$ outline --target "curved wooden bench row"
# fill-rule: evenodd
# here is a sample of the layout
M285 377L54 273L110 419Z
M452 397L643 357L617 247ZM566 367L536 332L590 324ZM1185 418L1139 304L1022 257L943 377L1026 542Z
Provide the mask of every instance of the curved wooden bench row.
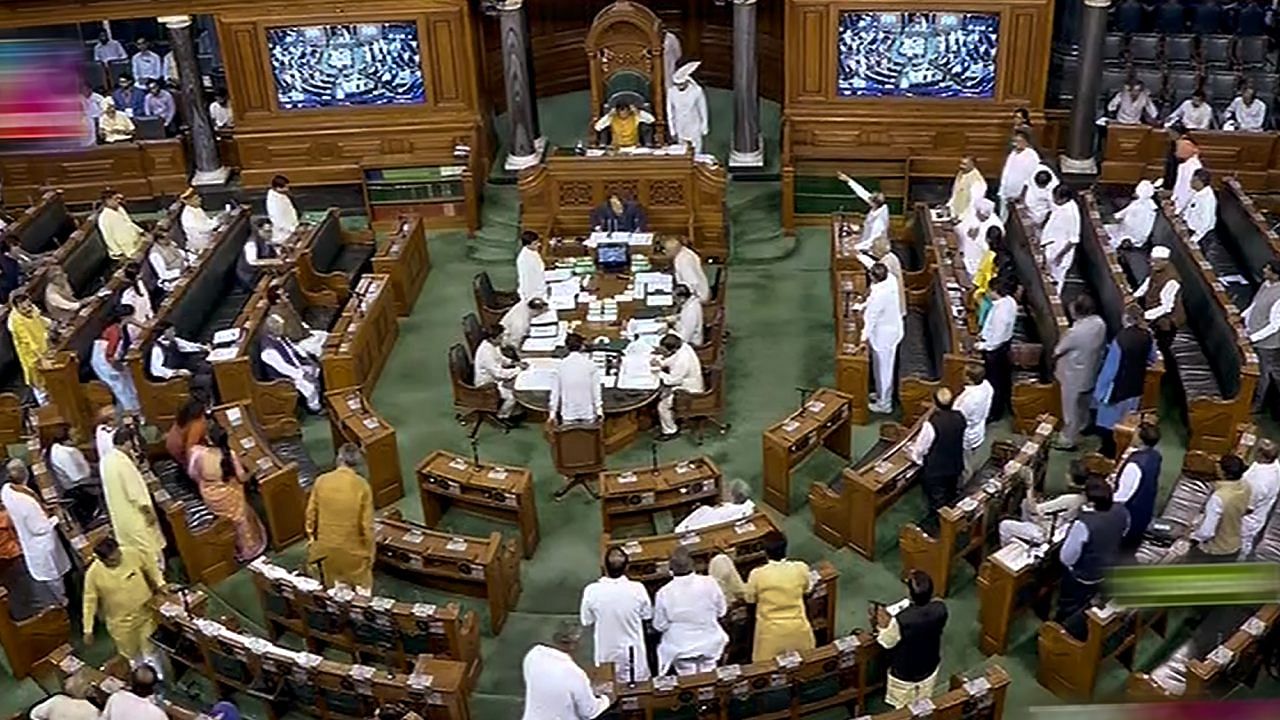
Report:
M830 246L832 307L835 324L835 388L850 397L852 422L862 425L870 421L868 394L870 387L871 359L869 349L860 342L863 315L855 306L866 298L868 285L867 272L858 258L858 254L853 246L858 236L838 213L832 217Z
M71 632L70 624L66 609L59 607L47 608L33 616L22 620L15 620L11 617L9 591L0 586L0 645L4 651L10 671L15 679L22 679L31 674L33 669L65 643Z
M375 253L375 246L370 231L350 232L342 226L338 208L330 208L318 223L300 225L286 244L295 249L295 261L301 286L307 293L324 297L323 306L338 306L346 301L356 280Z
M1214 613L1225 611L1236 613L1242 612L1242 608L1217 608L1210 611L1210 615L1191 639L1179 647L1152 672L1134 672L1126 682L1126 698L1135 701L1189 700L1225 697L1242 684L1252 685L1258 674L1262 654L1280 624L1280 605L1270 604L1251 612L1244 612L1244 620L1224 636L1217 634L1218 627L1204 627L1212 623ZM1205 638L1205 630L1212 634Z
M228 433L230 446L240 458L247 472L252 473L264 508L264 519L271 547L278 551L303 538L308 491L304 486L315 478L302 478L297 463L280 457L273 449L265 432L253 417L250 406L242 402L222 405L212 409L213 417Z
M369 274L360 278L336 321L325 343L321 359L324 386L330 392L358 386L366 398L371 395L398 336L398 324L390 278L385 275Z
M422 218L415 215L402 218L399 229L386 244L379 248L372 258L372 272L387 275L391 278L398 316L405 317L410 315L431 269L430 255Z
M538 544L540 535L532 474L528 469L481 462L477 464L459 455L438 449L419 462L416 472L425 526L437 527L450 507L512 523L517 526L524 558L531 558Z
M130 668L118 658L114 658L101 668L90 665L76 655L74 650L69 644L63 644L46 657L36 669L35 676L40 687L51 695L61 692L68 677L77 674L91 685L92 694L88 699L99 707L104 707L110 695L128 686L127 680ZM171 720L198 720L203 716L200 712L176 703L170 694L153 699Z
M28 208L0 233L0 242L16 241L25 252L32 254L41 254L54 250L63 244L77 228L80 223L68 212L62 190L55 189L45 192L37 203Z
M1217 194L1218 200L1218 221L1216 232L1220 238L1229 236L1245 265L1243 270L1246 277L1255 286L1261 282L1260 269L1268 261L1280 259L1280 238L1235 177L1225 177Z
M820 447L825 447L842 458L851 459L851 399L849 395L827 388L820 388L807 397L799 408L783 420L768 427L763 434L763 499L765 503L784 513L790 513L791 473L795 467Z
M718 466L707 455L695 458L662 464L600 473L599 482L604 532L610 534L623 527L641 527L652 533L655 529L655 514L670 513L673 525L678 524L700 505L718 504L723 484L723 476Z

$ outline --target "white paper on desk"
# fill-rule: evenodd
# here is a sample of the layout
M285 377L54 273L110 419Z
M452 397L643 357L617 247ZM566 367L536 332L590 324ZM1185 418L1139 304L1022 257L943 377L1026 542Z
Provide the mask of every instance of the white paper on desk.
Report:
M575 295L567 296L554 296L549 298L548 303L549 307L554 310L573 310L577 303L577 299Z
M1225 285L1237 284L1240 285L1249 285L1249 281L1241 275L1237 274L1233 274L1231 275L1219 276L1219 280Z
M618 375L607 375L603 373L599 375L601 387L605 389L613 389L617 387L618 379Z
M559 323L554 322L550 323L531 325L529 331L528 338L552 338L557 337L560 333L560 328Z
M210 351L206 356L207 361L211 363L233 360L237 354L236 349L233 345L232 347L218 347Z
M650 365L650 355L646 353L625 353L622 358L618 375L617 388L622 389L653 390L658 388L659 380Z
M1031 564L1033 560L1028 553L1026 545L1018 541L1014 541L1003 547L991 556L1013 572L1017 572Z
M668 273L652 271L650 272L636 273L634 280L637 287L642 285L647 286L648 290L663 289L672 290L674 287L674 276Z
M586 151L586 157L602 157L606 154L606 150L602 148L588 148Z
M638 319L634 318L628 321L627 330L627 334L634 337L645 335L664 334L667 328L666 322L660 319Z
M241 336L241 332L240 328L229 328L216 332L212 337L212 344L216 346L236 343Z
M704 154L697 154L693 157L696 162L712 166L718 165L718 160L714 155L702 153Z
M563 282L572 278L573 276L571 268L556 268L544 272L544 279L548 284Z
M561 296L576 297L581 287L580 281L576 278L571 278L564 281L552 283L548 285L548 295L553 298Z
M526 360L530 366L518 374L515 381L515 390L520 391L550 391L555 380L560 360L553 358L531 358Z
M601 231L593 231L585 242L584 244L589 248L596 248L601 243L607 242L611 239L608 233Z
M639 232L635 233L632 233L628 243L632 246L647 246L653 244L654 234L651 232Z
M651 293L646 296L645 302L648 307L669 307L674 305L674 299L673 295L665 293Z

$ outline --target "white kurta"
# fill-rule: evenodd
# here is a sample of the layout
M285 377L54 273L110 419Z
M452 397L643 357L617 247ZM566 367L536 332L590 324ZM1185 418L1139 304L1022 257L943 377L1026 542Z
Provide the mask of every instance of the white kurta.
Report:
M996 227L1003 229L1003 224L998 215L993 213L985 220L978 219L976 213L971 213L956 226L956 235L964 266L970 278L976 276L982 260L990 249L986 238L989 228Z
M682 246L673 259L674 274L676 283L686 285L700 302L707 302L711 297L710 285L703 269L701 260L695 251L690 248Z
M553 419L558 417L561 423L592 422L603 416L602 395L598 369L587 352L573 352L563 359L558 366L555 379L552 383L549 406L549 410Z
M888 236L890 223L889 208L886 204L869 210L864 220L859 239L855 246L856 250L863 252L869 251L875 239L881 236ZM854 193L870 207L872 197L872 193L854 179L849 177L847 184Z
M1241 479L1250 487L1250 499L1247 513L1242 520L1241 525L1242 548L1240 558L1244 559L1252 551L1256 537L1270 517L1272 509L1280 492L1280 461L1264 463L1254 461Z
M658 374L663 385L691 392L699 393L704 391L704 384L701 363L695 351L688 343L684 344L664 362L666 369Z
M1203 167L1198 155L1194 155L1178 164L1175 183L1171 191L1171 197L1176 211L1180 213L1195 193L1191 187L1191 179L1195 171Z
M271 241L278 245L283 243L293 234L299 223L298 213L290 195L272 188L267 191L266 198L266 207L268 216L272 224L272 234Z
M1247 131L1258 131L1263 129L1266 116L1266 104L1255 97L1251 104L1246 105L1241 97L1237 96L1226 109L1223 117L1230 116L1235 120L1236 130Z
M696 82L690 80L683 89L672 85L667 91L667 112L668 120L673 140L691 144L696 154L703 153L703 140L709 129L709 120L704 89Z
M682 304L677 320L676 333L685 343L700 346L704 341L704 317L701 302L695 297L691 297Z
M186 240L186 250L196 254L202 253L210 244L213 234L217 227L217 221L209 217L203 208L188 206L183 207L181 215L181 224Z
M114 447L114 434L117 428L105 425L97 425L95 428L95 447L99 464Z
M884 280L872 284L863 307L863 323L861 341L866 342L874 349L891 350L902 340L904 333L904 325L900 305L900 295L896 279L891 274Z
M319 377L319 370L311 364L293 364L283 355L275 349L268 347L261 352L261 360L277 372L289 379L299 393L303 396L309 409L313 412L318 412L321 408L318 383ZM303 352L295 347L294 352L300 357L304 356ZM281 342L289 342L282 338Z
M525 689L525 700L522 720L591 720L605 711L612 704L607 697L595 695L589 678L584 670L575 663L572 657L560 650L540 644L530 649L524 658L522 666Z
M1053 205L1053 193L1060 182L1051 169L1042 164L1037 166L1026 182L1023 198L1024 204L1033 222L1038 226L1042 226L1050 213ZM1049 172L1051 179L1044 189L1035 184L1035 175L1042 171Z
M718 620L727 613L727 603L719 584L709 576L692 574L672 577L670 581L656 592L652 627L663 634L657 650L659 675L665 674L677 658L704 658L713 663L719 660L729 639Z
M545 267L541 254L527 246L521 248L516 258L517 280L517 291L521 301L526 301L534 297L546 298L547 294L547 284L545 278Z
M16 531L30 576L38 582L47 582L59 579L70 569L70 563L56 531L56 521L49 517L36 499L7 483L0 492L0 497Z
M513 380L519 373L519 367L507 367L500 349L493 343L487 340L481 342L475 351L474 366L474 382L476 386L481 386Z
M1128 205L1114 213L1114 218L1120 222L1105 226L1113 249L1118 248L1125 239L1137 248L1147 245L1157 215L1159 211L1153 199L1133 199Z
M1064 203L1055 205L1041 234L1041 244L1048 269L1058 289L1061 289L1065 276L1071 267L1074 260L1075 249L1079 242L1081 225L1079 206L1072 200Z
M755 503L749 499L742 503L723 502L715 505L703 505L698 507L675 526L674 531L678 533L688 533L710 526L732 522L748 517L755 512Z
M1034 149L1029 147L1020 151L1014 150L1009 153L1002 171L999 192L1000 198L1005 201L1017 199L1040 166L1040 157Z
M1186 99L1169 116L1167 124L1171 125L1180 121L1187 129L1200 130L1209 129L1213 121L1213 108L1207 103L1203 103L1198 107L1194 105L1192 99Z
M1191 233L1190 241L1197 242L1216 227L1217 217L1217 203L1216 196L1211 186L1206 186L1197 191L1194 191L1190 199L1180 213Z
M559 320L556 311L549 308L534 316L527 302L518 302L507 311L499 322L504 329L503 342L518 348L529 334L532 325L553 324Z
M583 626L594 626L594 661L597 666L610 662L614 663L615 677L623 681L630 680L630 657L635 658L634 677L639 682L650 677L645 647L643 621L653 617L653 609L648 593L643 584L624 576L619 578L603 577L584 588L580 609L580 619Z

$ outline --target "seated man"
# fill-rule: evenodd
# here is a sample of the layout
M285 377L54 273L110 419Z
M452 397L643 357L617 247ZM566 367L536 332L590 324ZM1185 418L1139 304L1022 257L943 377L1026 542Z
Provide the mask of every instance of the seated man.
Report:
M1204 90L1196 90L1191 97L1183 101L1169 116L1166 121L1166 126L1172 125L1179 122L1189 130L1206 130L1212 128L1214 121L1214 110L1207 102Z
M679 308L679 314L667 318L667 322L673 332L686 342L696 347L704 344L704 325L702 303L693 294L689 287L679 283L674 289L673 296Z
M1022 503L1021 520L1007 519L1000 521L999 530L1001 545L1006 545L1016 539L1032 544L1044 543L1049 539L1049 533L1059 527L1066 527L1074 520L1081 507L1086 503L1084 488L1091 474L1081 460L1077 459L1071 461L1067 475L1070 491L1050 500L1041 500L1035 496L1033 475L1027 467L1020 470L1020 479L1028 489L1028 494Z
M677 390L698 393L704 392L704 382L701 363L694 349L677 336L668 334L661 339L657 351L651 362L657 372L663 389L658 402L658 412L661 431L658 440L663 441L673 439L679 432L674 413L674 395Z
M261 271L282 266L284 262L277 247L272 241L274 234L273 225L270 220L262 220L257 223L254 233L244 245L235 270L237 285L246 292L252 292L255 288Z
M146 116L161 118L167 131L171 131L174 127L174 120L176 116L176 104L173 96L161 83L158 79L148 79L147 84L147 94L144 100L144 112Z
M499 420L505 423L518 422L517 412L518 408L515 396L514 381L521 370L527 368L527 364L508 354L500 343L504 333L503 328L499 325L483 329L483 338L475 352L474 365L474 383L478 388L491 384L496 385L502 402L497 416Z
M1115 95L1107 106L1107 111L1113 115L1115 123L1133 125L1142 124L1146 122L1153 122L1158 118L1158 113L1153 102L1142 81L1136 79Z
M170 233L158 227L148 253L148 261L155 272L157 285L166 293L172 290L177 281L188 267L190 260L190 256L175 244Z
M213 377L212 370L205 357L211 348L207 345L191 342L177 336L175 328L167 322L162 321L155 326L155 339L149 354L148 371L154 378L164 380L180 376L186 376L191 378L190 384L193 391L202 390L206 392L212 389Z
M138 256L144 248L147 235L145 231L131 219L124 205L124 194L117 191L108 189L102 195L103 205L99 211L97 220L98 228L111 260L131 259Z
M58 323L65 323L73 320L87 301L76 298L65 271L61 266L56 265L50 268L48 279L45 289L44 303L46 312L51 319Z
M212 241L213 235L220 228L222 218L218 217L210 218L204 209L201 195L193 188L189 187L180 197L183 206L180 217L181 226L186 240L187 251L199 256Z
M613 109L601 116L593 126L598 135L598 145L616 148L632 148L640 146L649 147L653 142L653 125L656 119L653 115L644 110L635 108L632 102L623 97L614 102Z
M593 231L612 232L644 232L647 227L647 220L643 208L637 203L630 199L624 200L615 192L610 195L606 202L592 211L590 221Z
M267 298L269 309L269 317L279 318L283 325L285 336L306 354L317 360L321 357L328 335L328 331L316 330L303 321L297 310L281 288L282 280L276 280L267 288Z
M723 485L721 497L716 505L700 505L675 526L675 533L688 533L710 526L739 520L748 517L755 512L755 506L746 483L740 479L735 479Z
M273 316L266 319L260 341L260 358L269 380L286 379L290 380L304 400L309 411L318 414L322 412L320 388L321 378L320 367L285 336L283 324L279 318Z
M1267 109L1266 103L1256 97L1256 91L1250 86L1246 85L1226 109L1223 114L1223 130L1254 131L1261 131L1265 129Z
M98 118L98 135L102 142L107 143L125 142L133 139L135 132L135 127L130 117L118 109L115 102L112 98L104 98L102 105L102 113Z
M501 317L500 324L504 331L502 342L507 345L519 348L528 336L533 325L555 325L558 321L557 314L554 309L550 309L546 300L541 297L532 297L528 301L516 303Z
M69 504L70 511L83 526L88 527L103 511L101 482L96 476L84 455L71 440L68 427L64 425L55 431L53 442L47 452L47 461L53 478L63 496Z
M1128 205L1114 213L1116 223L1104 225L1113 250L1126 245L1139 248L1147 245L1159 209L1154 197L1156 188L1151 181L1141 180L1135 188L1133 198Z

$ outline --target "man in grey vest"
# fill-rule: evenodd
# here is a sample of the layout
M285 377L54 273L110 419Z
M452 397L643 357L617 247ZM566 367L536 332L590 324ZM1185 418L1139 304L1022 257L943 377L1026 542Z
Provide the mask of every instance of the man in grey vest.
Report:
M1265 264L1262 270L1263 282L1254 297L1252 303L1243 313L1247 331L1259 361L1259 379L1252 409L1254 413L1262 412L1269 388L1274 384L1280 389L1280 261L1272 260Z
M1075 451L1080 435L1088 425L1092 393L1098 377L1103 351L1107 341L1105 321L1096 314L1094 302L1088 295L1079 295L1071 305L1074 320L1070 328L1060 338L1054 350L1055 376L1060 388L1064 420L1064 425L1057 445L1057 449Z

